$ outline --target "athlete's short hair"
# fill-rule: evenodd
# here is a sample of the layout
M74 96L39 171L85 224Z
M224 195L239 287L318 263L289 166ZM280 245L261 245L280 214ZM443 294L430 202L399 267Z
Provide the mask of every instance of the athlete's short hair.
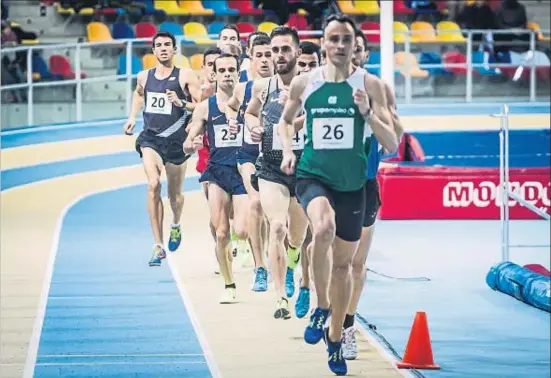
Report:
M321 64L321 57L320 46L317 44L310 41L302 41L299 46L301 50L302 54L312 55L316 55L318 59L318 64Z
M219 39L222 32L222 31L227 29L235 31L236 35L237 35L237 39L240 40L240 33L236 25L232 24L225 24L221 30L220 29L219 37Z
M236 55L227 53L223 53L219 56L218 56L214 62L213 67L214 72L216 73L217 69L216 67L216 63L218 59L227 58L234 58L236 62L236 68L238 72L240 69L240 64L239 57Z
M176 41L175 37L172 33L164 31L160 31L156 33L152 39L152 45L153 49L155 47L155 43L157 38L163 37L171 39L173 47L176 47Z
M221 49L217 47L211 47L206 50L203 55L203 65L205 65L207 56L212 55L221 55L222 53Z
M299 38L297 30L291 27L285 26L278 26L271 31L270 38L272 39L277 36L281 36L290 35L292 38L294 43L298 46L300 43L300 38Z
M248 49L251 49L252 47L251 43L255 41L257 39L254 37L265 36L269 38L269 36L267 33L260 31L256 31L249 34L249 35L247 39L247 43L246 45Z
M251 45L251 50L255 48L253 47L265 45L269 45L271 44L271 40L269 36L265 35L258 35L254 40L252 46Z
M346 23L350 25L353 29L354 31L358 30L358 28L354 20L348 16L340 13L335 13L337 14L332 14L328 17L325 20L325 22L323 28L323 32L325 32L325 30L330 23L334 21L341 23Z
M355 36L356 38L360 37L363 41L365 50L367 50L368 46L368 41L366 36L364 32L358 27L355 31Z

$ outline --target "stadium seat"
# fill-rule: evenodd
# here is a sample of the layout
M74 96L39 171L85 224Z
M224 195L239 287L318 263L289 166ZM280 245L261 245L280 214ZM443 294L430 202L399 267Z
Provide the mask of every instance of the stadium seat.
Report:
M229 8L227 2L224 0L204 0L202 4L206 10L207 8L212 10L216 16L230 16L239 15L239 11L235 9Z
M359 15L363 14L363 12L357 9L354 4L352 0L337 0L337 4L339 9L340 9L341 13L351 15Z
M166 16L166 12L162 10L158 9L156 9L153 0L134 0L135 2L143 4L145 6L144 11L144 15L161 16Z
M448 71L441 67L436 67L428 68L420 67L425 64L429 65L442 65L442 59L440 55L434 52L422 52L419 58L419 62L420 68L428 71L431 76L452 76L453 74L452 72Z
M168 15L170 16L172 15L176 16L181 15L187 15L189 14L186 10L181 8L178 4L178 0L154 0L154 5L155 9L163 11Z
M59 2L56 6L56 12L61 15L74 15L75 13L74 9L72 8L63 8ZM92 16L95 12L93 8L87 7L80 9L80 10L78 14L82 16Z
M185 56L181 55L175 55L173 59L173 62L175 66L182 68L189 68L191 67L189 59Z
M182 36L183 34L183 30L181 25L177 23L173 22L164 22L159 25L158 31L162 31L169 32L175 36Z
M366 15L376 15L380 14L380 8L377 0L363 0L361 1L355 1L355 8L363 14Z
M466 38L462 35L460 27L458 24L452 21L442 21L437 24L436 28L437 34L437 39L439 42L458 43L462 43L466 42Z
M536 39L539 41L550 41L551 39L549 36L544 36L542 32L541 33L541 28L539 24L535 22L531 21L527 23L527 29L534 30L532 31L536 32Z
M211 35L219 35L219 34L225 25L225 23L220 21L216 21L211 23L208 25L208 34Z
M49 70L47 65L43 58L39 55L33 54L31 60L32 58L31 64L33 77L35 73L39 75L40 79L49 80L61 80L62 76L58 74L54 74Z
M90 22L87 26L87 38L89 42L95 42L112 41L113 38L109 29L104 23L100 22Z
M413 10L405 5L404 0L393 0L393 10L394 14L400 15L405 14L413 14Z
M394 34L393 38L395 43L405 43L409 30L408 26L404 23L402 22L394 21L393 24L393 30Z
M411 25L410 29L412 33L412 42L425 43L435 42L437 41L436 37L436 33L433 27L430 23L422 21L414 21Z
M132 75L136 75L141 71L143 66L142 62L137 56L133 55L131 55L131 67ZM126 75L127 73L126 66L127 68L126 61L126 55L120 55L119 57L117 71L117 75Z
M294 28L299 31L302 31L311 30L311 27L304 16L297 14L291 14L290 16L289 14L289 19L287 25Z
M260 23L257 28L258 31L264 32L268 34L269 35L272 31L274 29L279 26L275 23L267 21Z
M76 78L76 75L71 66L71 64L66 56L60 55L52 55L49 59L49 63L50 71L54 74L60 75L63 79L72 80ZM82 79L86 78L86 74L81 71L81 77Z
M203 54L198 54L195 54L190 57L190 64L192 69L195 70L200 70L203 66Z
M117 22L113 24L112 28L113 38L116 39L133 39L135 38L135 34L133 29L132 28L128 23L124 22Z
M256 30L255 26L249 23L244 22L240 22L236 24L237 30L238 28L240 35L241 33L241 40L245 42L245 41L249 38L243 35L245 34L249 34L255 32Z
M157 59L154 54L150 53L147 53L149 54L145 54L142 58L142 63L144 71L145 70L155 67L157 64Z
M478 73L485 76L497 76L501 73L494 68L491 68L487 66L489 62L489 54L485 52L481 51L472 51L472 61L473 65L484 65L482 66L473 67L473 73Z
M395 61L395 66L397 71L404 76L407 76L407 72L413 78L426 78L429 76L429 72L425 70L419 69L417 58L412 54L401 51L394 54Z
M467 62L465 55L458 52L448 52L442 55L442 59L444 66L446 70L458 75L466 75L467 70L466 66ZM450 67L449 64L462 64L465 66L459 67Z
M361 30L364 31L368 31L377 32L377 34L373 33L374 34L364 33L369 43L380 43L380 24L376 22L366 21L361 24Z
M211 9L205 9L201 1L199 0L180 0L179 3L180 8L190 15L197 16L202 16L213 15L214 11Z
M214 44L217 42L209 38L207 30L203 24L196 22L189 22L183 25L184 36L185 36L193 40L197 44Z
M149 22L140 22L135 25L135 30L136 38L147 38L151 39L157 32L157 27L153 24Z
M227 3L229 8L238 10L239 14L242 15L259 15L263 14L262 10L257 8L253 6L253 3L249 0L228 0Z

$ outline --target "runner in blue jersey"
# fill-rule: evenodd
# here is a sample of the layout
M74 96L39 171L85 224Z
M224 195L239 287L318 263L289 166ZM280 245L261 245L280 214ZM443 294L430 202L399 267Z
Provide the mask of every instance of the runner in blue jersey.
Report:
M231 97L237 82L239 65L237 57L229 54L222 54L215 60L214 67L218 89L214 95L198 104L194 112L187 139L184 144L184 152L192 154L203 147L203 136L206 132L209 142L210 154L206 169L200 177L201 182L208 181L208 198L211 221L216 233L216 252L221 274L225 282L225 290L219 303L234 303L236 299L236 287L231 266L230 231L230 212L233 204L233 224L236 235L241 239L247 239L248 207L249 203L245 187L237 169L237 151L241 147L243 139L243 128L237 134L231 134L225 113L227 102Z
M237 165L247 191L250 202L250 213L248 227L249 234L255 266L255 279L252 287L253 291L262 292L267 290L267 274L262 233L264 218L259 193L251 185L251 177L255 171L255 163L259 153L258 144L252 141L248 128L244 126L244 135L243 144L237 153ZM226 113L228 117L230 128L233 133L238 132L245 123L244 114L251 97L253 81L239 83L236 87L232 97L228 102ZM250 52L252 57L251 68L257 79L272 76L273 68L270 37L264 35L260 35L256 37Z
M159 32L152 39L153 51L158 61L157 67L142 71L137 75L137 86L133 95L131 112L123 130L126 134L131 135L135 126L137 115L145 104L143 113L144 127L136 140L136 149L141 156L148 183L148 194L147 204L154 240L153 255L149 262L149 266L159 266L166 255L162 230L163 218L163 205L161 197L161 173L164 167L167 177L169 202L173 213L172 225L168 247L170 251L174 251L179 247L181 240L180 220L184 202L182 186L187 166L185 161L190 157L184 153L182 145L187 135L186 129L196 102L199 102L201 97L200 84L194 72L188 69L173 67L173 57L176 50L175 38L171 33Z
M343 325L342 345L343 357L348 360L355 360L358 355L354 324L358 303L366 281L366 261L373 237L374 231L374 226L381 203L377 178L382 148L376 138L371 138L368 168L366 174L366 179L365 191L366 199L362 232L358 248L353 258L352 265L352 292L350 301ZM394 129L399 142L404 131L397 113L394 93L388 84L384 83L388 107ZM361 31L357 30L357 43L353 63L358 66L363 67L368 60L367 39ZM377 122L377 118L370 121Z

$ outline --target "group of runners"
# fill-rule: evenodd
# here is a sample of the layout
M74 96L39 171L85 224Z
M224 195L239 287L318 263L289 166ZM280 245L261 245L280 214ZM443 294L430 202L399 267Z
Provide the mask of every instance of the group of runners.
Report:
M303 336L307 343L316 344L323 339L327 346L329 369L339 376L347 373L346 361L357 358L354 320L357 306L366 278L366 260L373 236L374 225L381 202L376 178L381 151L396 152L403 130L396 112L394 95L389 86L363 68L368 59L367 40L351 18L337 14L327 18L319 45L310 41L301 41L296 30L286 26L276 27L269 35L259 32L249 34L243 55L240 34L235 25L226 25L220 33L217 45L205 51L200 75L190 69L174 67L173 60L177 48L175 36L161 31L152 40L157 67L139 73L130 116L124 127L124 133L132 134L138 114L143 109L144 128L136 140L136 149L142 158L148 185L147 206L155 244L149 266L159 266L167 254L162 226L164 210L161 195L161 172L166 172L168 198L172 211L172 223L167 245L169 251L177 251L182 239L180 221L184 203L182 187L189 157L198 154L197 166L210 212L210 227L220 274L225 282L220 304L235 303L238 296L232 268L233 257L251 252L254 263L252 291L267 292L269 281L273 281L276 302L275 319L289 319L293 314L288 302L296 296L294 311L297 318L310 317ZM311 301L310 294L315 293L316 302Z

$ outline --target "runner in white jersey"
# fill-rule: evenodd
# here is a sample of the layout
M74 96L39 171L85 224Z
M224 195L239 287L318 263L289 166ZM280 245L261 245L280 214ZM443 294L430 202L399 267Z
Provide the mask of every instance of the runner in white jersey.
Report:
M274 315L275 319L289 319L290 315L287 298L294 295L294 283L291 269L291 280L287 279L289 274L287 257L285 251L284 241L286 234L289 241L289 250L293 250L289 257L299 255L307 227L307 219L295 196L295 179L281 172L282 146L277 126L283 107L288 95L288 86L293 78L298 74L297 59L300 53L298 32L294 29L287 27L276 27L270 35L273 62L276 68L276 76L255 81L253 88L253 93L245 114L246 124L251 132L252 141L261 141L260 155L257 161L257 170L252 179L252 186L259 190L262 207L268 219L269 224L268 253L277 296L277 303ZM299 158L304 144L304 134L300 132L293 136L293 153Z
M255 276L252 291L263 292L267 290L267 271L265 262L263 228L265 229L264 215L261 206L259 193L251 185L251 176L256 172L255 163L258 156L259 147L257 143L252 142L249 130L245 126L243 144L237 153L238 170L242 177L250 200L249 234L255 265ZM237 84L232 97L228 102L226 112L232 133L237 133L240 125L245 124L244 115L245 111L251 98L253 80ZM269 36L259 35L255 40L250 51L252 58L251 68L256 79L272 76L274 70Z
M182 193L182 186L187 166L186 161L190 157L183 152L182 144L187 135L186 129L196 102L201 101L200 85L195 73L188 69L174 67L173 59L176 48L174 35L166 32L159 32L152 39L153 50L158 62L155 68L139 72L137 79L137 87L133 94L132 106L129 118L124 127L124 133L131 135L136 123L136 116L144 105L144 129L136 140L136 149L141 156L148 184L148 193L147 206L155 243L149 266L159 266L166 255L162 228L164 211L161 195L161 174L164 168L167 178L169 202L173 213L172 224L168 247L170 251L174 251L179 247L181 240L180 220L184 203L184 197Z
M315 70L310 75L300 75L291 82L290 96L282 116L279 127L283 142L283 158L281 169L288 174L296 173L297 180L296 191L300 202L307 213L313 229L312 263L318 303L303 336L308 344L316 344L323 338L327 345L329 369L337 375L347 375L347 366L342 354L342 329L351 294L351 263L361 235L365 202L365 174L368 163L368 154L365 148L366 139L375 136L388 151L395 151L398 143L391 123L382 82L365 71L353 68L351 62L356 43L355 35L356 25L350 18L339 14L327 17L322 42L327 53L327 65ZM306 115L305 125L307 137L302 156L299 162L292 150L292 138L295 131L293 121L302 104ZM331 320L328 327L324 327L331 310ZM371 126L367 121L371 118L377 119Z

